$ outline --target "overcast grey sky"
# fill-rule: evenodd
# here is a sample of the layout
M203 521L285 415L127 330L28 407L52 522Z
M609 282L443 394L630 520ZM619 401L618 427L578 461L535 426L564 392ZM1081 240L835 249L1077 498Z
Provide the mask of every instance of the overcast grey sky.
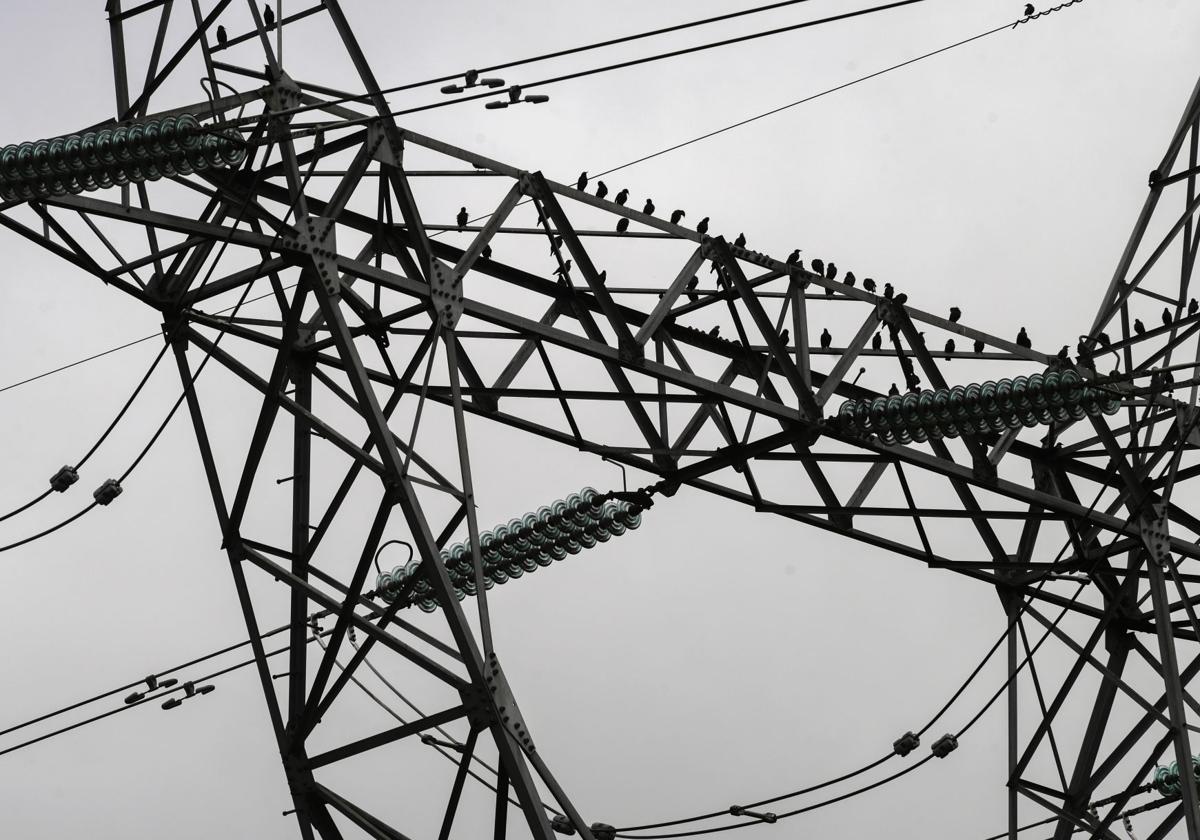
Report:
M867 763L939 707L1004 628L993 590L872 549L685 490L646 513L643 529L494 592L496 642L541 752L588 819L623 825L688 815L797 788ZM677 206L777 257L796 247L904 288L914 305L936 313L959 304L971 325L1009 338L1024 324L1038 347L1052 352L1087 329L1143 198L1146 184L1195 81L1200 5L1178 1L1090 1L621 172L606 181L666 210ZM0 556L5 686L0 728L245 637L190 427L179 418L113 504L52 537ZM548 88L550 104L491 112L476 103L413 115L404 126L562 181L613 166L1017 18L1022 2L931 0L903 9ZM248 668L177 711L143 707L0 759L0 833L7 837L296 837L296 830L258 684ZM382 84L395 84L731 10L732 1L404 4L345 0L344 7ZM68 133L113 115L107 27L102 2L9 3L0 40L4 143ZM157 330L156 315L5 231L0 296L0 387ZM742 836L787 837L981 838L1004 829L1004 731L998 706L952 755L868 796ZM79 457L116 411L161 345L155 340L0 395L0 512L39 492L54 469ZM607 490L621 475L601 460L474 420L471 455L485 528L588 485ZM418 744L372 754L328 777L418 838L434 833L453 768ZM1 545L71 514L103 478L121 471L179 392L174 371L166 365L72 492L0 525ZM514 82L856 8L846 0L814 0L797 8L511 72ZM284 63L298 78L358 89L327 26L289 32ZM960 727L1004 680L997 661L930 735ZM343 734L388 727L388 717L357 692L345 698ZM447 221L468 197L421 194L426 218ZM487 830L486 799L475 790L457 836ZM202 98L189 76L158 107ZM392 97L397 108L437 99L436 90ZM216 379L209 398L245 398Z

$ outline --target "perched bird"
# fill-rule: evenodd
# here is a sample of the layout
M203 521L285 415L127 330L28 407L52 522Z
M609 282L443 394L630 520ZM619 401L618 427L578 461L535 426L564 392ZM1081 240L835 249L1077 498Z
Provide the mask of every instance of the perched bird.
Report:
M563 238L558 235L551 238L550 253L553 254L559 251L563 243Z
M792 265L796 264L799 260L800 249L795 249L789 255L786 260L786 265Z
M1035 12L1035 7L1031 4L1027 3L1024 8L1024 16L1028 17L1032 16Z
M686 213L681 209L675 209L672 213L670 217L670 222L673 224L678 224L682 218L686 217Z
M819 276L824 276L825 271L824 262L819 258L813 258L810 263L812 271Z
M716 325L708 331L708 335L715 338L719 336L720 326Z
M698 294L694 291L697 287L699 283L698 277L694 275L688 282L686 286L688 299L692 302L697 302L699 298Z
M976 354L980 354L984 352L985 348L985 343L981 340L976 340L974 343L974 351Z
M626 218L622 218L617 221L616 227L616 231L623 234L627 231L629 224L629 220Z
M1021 327L1016 339L1016 343L1020 346L1026 348L1031 348L1031 341L1026 331L1026 327Z
M648 215L653 215L655 210L655 206L651 199L647 199L644 205L642 212Z
M579 176L576 183L576 186L579 191L585 191L589 180L586 171L583 171Z
M779 335L780 341L785 345L790 344L790 332L788 328L784 328Z
M572 260L568 259L554 271L555 275L565 279L570 272L572 267Z
M597 277L597 281L598 285L603 286L606 284L607 279L607 275L606 270L602 270Z
M734 243L735 247L744 248L746 244L746 238L744 233L739 233L738 237L736 238Z
M1195 297L1189 300L1187 311L1189 316L1194 315L1200 310L1200 301L1199 303Z
M1106 348L1111 346L1111 338L1105 332L1101 332L1097 334L1097 339L1101 346Z
M1066 362L1070 362L1069 349L1069 345L1063 345L1058 354L1057 353L1057 358L1062 361Z
M275 26L275 16L269 4L264 4L263 17L264 25L267 30L272 30Z
M856 282L856 278L853 272L849 270L844 277L844 283L848 286L853 287Z
M227 31L223 25L219 25L216 34L218 45L222 46L222 47L226 45L228 41Z
M463 231L469 220L469 215L464 205L460 210L456 217L457 228L460 232Z
M481 252L481 256L485 259L490 259L492 254L492 249L490 245L485 245Z
M697 233L703 235L707 234L708 229L709 225L709 217L705 217L697 224L696 229Z
M871 278L865 278L863 281L863 288L869 292L874 293L876 289L876 285L875 281Z
M827 265L826 274L827 279L833 280L837 277L838 269L834 263L831 262Z
M950 308L949 319L952 323L957 323L961 316L961 310L957 307L953 306Z
M892 299L894 295L894 291L892 286L889 282L885 282L884 287L884 297L887 299Z
M1134 330L1137 335L1142 335L1146 332L1146 328L1140 319L1135 319L1134 326Z
M900 293L894 296L895 302L900 305L907 303L908 297L906 293Z
M882 334L877 332L873 335L871 343L872 349L877 351L881 349L882 343Z
M895 383L892 383L889 389L888 394L890 396L895 396L899 395L899 391Z
M1162 320L1165 326L1170 326L1172 322L1172 317L1169 309L1164 307L1162 314Z
M921 378L911 373L906 376L906 384L908 389L914 393L919 391L921 383Z
M820 338L820 346L823 348L829 348L832 342L832 338L827 328L822 331Z
M825 292L827 297L833 297L835 293L833 287L826 287Z
M947 340L944 350L945 350L945 358L947 361L951 360L951 355L955 350L955 343L952 338Z
M628 199L628 189L623 189L616 194L615 200L618 205L623 206L625 205Z
M606 184L602 181L597 182L596 196L598 199L602 199L606 197L608 193L608 189Z

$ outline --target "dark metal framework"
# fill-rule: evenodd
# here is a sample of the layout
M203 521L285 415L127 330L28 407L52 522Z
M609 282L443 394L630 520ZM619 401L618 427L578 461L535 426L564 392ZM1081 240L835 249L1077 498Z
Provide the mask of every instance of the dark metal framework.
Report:
M534 837L552 836L545 796L585 840L594 838L533 743L493 646L477 547L478 634L457 600L438 551L457 531L478 542L466 417L474 415L657 475L662 493L687 485L995 586L1009 627L1009 666L1016 671L1028 627L1048 627L1075 659L1056 684L1033 668L1008 688L1010 836L1015 836L1018 796L1057 816L1054 836L1117 837L1112 826L1160 762L1179 761L1182 796L1156 814L1148 840L1160 840L1182 821L1190 840L1200 840L1187 715L1200 710L1187 688L1200 669L1198 602L1200 520L1178 500L1200 473L1197 388L1151 371L1200 362L1200 314L1188 308L1200 232L1196 223L1200 86L1195 89L1151 179L1150 193L1092 326L1070 362L879 295L398 127L381 95L357 97L290 77L279 65L280 31L300 20L329 26L368 92L379 87L336 0L325 0L269 26L254 2L152 0L134 5L108 0L119 122L186 111L215 126L239 126L251 149L246 165L104 192L3 205L0 224L163 314L250 638L260 635L256 574L286 583L292 623L287 687L279 692L257 643L258 671L303 837L340 838L346 825L378 839L407 836L321 780L321 768L461 719L470 725L441 825L448 837L477 742L490 738L499 756L496 837L511 793ZM955 440L893 446L845 434L828 421L840 400L877 398L888 380L948 387L950 361L998 378L1070 366L1089 379L1111 366L1132 379L1120 415ZM370 652L393 653L447 688L447 706L433 715L338 746L313 748L322 723ZM399 531L415 544L453 641L445 644L370 594L372 559L387 534ZM256 421L237 468L218 456L198 368L205 363L243 383L260 401ZM480 226L427 222L445 182L469 186L489 212ZM253 500L281 446L292 466L290 510L281 518L254 512ZM200 61L212 98L154 110L173 78ZM305 617L315 607L333 611L327 648L310 668ZM135 73L125 55L138 25L152 34L147 67ZM1019 728L1018 684L1035 687L1038 723L1028 732ZM454 446L418 444L436 412L454 427ZM817 341L812 325L833 323L853 336L843 347ZM266 283L268 314L244 315L240 301ZM1086 723L1070 755L1055 738L1082 718ZM633 268L607 274L599 266L637 248ZM232 64L222 52L261 48L261 63ZM334 666L354 631L365 637L341 672ZM341 458L340 481L314 481L317 457L323 470ZM1136 315L1161 305L1170 316L1146 330ZM190 20L188 37L168 47L169 23ZM1139 659L1162 679L1134 681L1129 665ZM1059 607L1075 616L1070 634L1048 618ZM940 350L947 336L983 350ZM1081 687L1086 672L1100 675L1097 689ZM1133 725L1114 725L1118 706ZM715 320L729 339L706 330ZM217 44L218 24L233 34Z

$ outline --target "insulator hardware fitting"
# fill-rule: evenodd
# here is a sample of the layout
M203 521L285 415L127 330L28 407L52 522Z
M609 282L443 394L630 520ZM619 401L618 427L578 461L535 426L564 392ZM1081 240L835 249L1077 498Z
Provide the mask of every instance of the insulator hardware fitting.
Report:
M1179 766L1177 760L1168 765L1157 767L1150 783L1152 788L1165 797L1179 796L1181 791ZM1200 756L1192 756L1193 775L1198 779L1197 787L1200 788Z
M955 735L947 733L940 738L931 745L931 751L933 755L939 758L945 758L958 747L958 740Z
M893 743L893 749L895 754L902 757L906 756L919 747L921 738L912 731L908 731Z
M111 478L104 481L93 493L93 497L98 504L104 506L108 505L122 493L123 489L117 480Z
M562 815L555 815L551 820L551 829L557 833L569 836L572 836L577 832L568 817Z
M53 490L57 492L64 492L71 486L77 482L79 478L77 470L69 465L64 465L50 478L49 482Z
M760 821L773 824L778 821L777 815L772 812L757 812L750 810L738 805L732 805L729 809L729 813L734 816L745 816L760 820Z
M592 833L595 840L615 840L616 832L615 828L611 825L599 822L593 822L590 827Z

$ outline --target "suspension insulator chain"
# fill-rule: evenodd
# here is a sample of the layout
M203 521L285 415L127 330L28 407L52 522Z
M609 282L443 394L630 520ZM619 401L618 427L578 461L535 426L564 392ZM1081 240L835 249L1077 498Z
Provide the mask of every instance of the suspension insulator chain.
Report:
M486 589L529 573L639 527L644 506L633 501L602 496L594 488L587 487L563 499L482 533L479 540ZM408 605L414 604L427 613L439 607L430 585L420 571L421 559L413 558L404 565L379 575L376 589L384 601L392 604L408 584ZM459 601L476 593L472 556L469 543L461 541L440 553Z
M907 443L992 433L1012 429L1083 419L1088 416L1113 415L1120 407L1120 396L1110 390L1089 386L1073 369L967 385L843 403L834 421L843 431L860 436L876 435L885 444Z
M216 131L203 128L194 116L186 114L78 134L6 146L0 152L0 198L6 201L34 200L177 176L241 163L246 157L245 142L231 129Z

